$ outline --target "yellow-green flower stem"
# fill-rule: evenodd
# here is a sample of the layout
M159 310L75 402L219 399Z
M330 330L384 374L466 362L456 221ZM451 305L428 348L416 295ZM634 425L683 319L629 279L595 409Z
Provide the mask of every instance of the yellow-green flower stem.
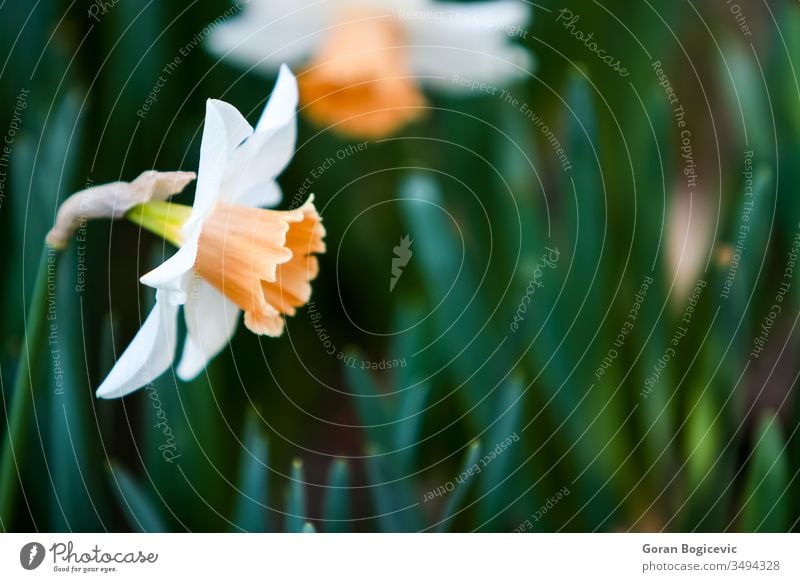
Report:
M183 241L182 230L188 220L192 210L190 206L162 201L154 201L135 206L126 214L126 218L143 228L163 238L177 247L181 246Z

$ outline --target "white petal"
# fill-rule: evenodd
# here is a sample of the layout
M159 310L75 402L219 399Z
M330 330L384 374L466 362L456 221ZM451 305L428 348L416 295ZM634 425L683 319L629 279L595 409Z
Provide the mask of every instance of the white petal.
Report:
M222 101L209 99L207 103L204 129L202 139L196 192L191 220L201 219L205 217L219 198L222 184L228 162L234 150L252 134L252 128L237 109L231 105Z
M270 184L286 167L294 154L297 134L296 112L298 99L297 82L290 70L283 66L273 93L269 100L253 135L233 152L226 171L222 187L225 201L238 204L246 204L245 199L252 199L254 190L264 190L264 196L255 195L262 199L267 193Z
M446 46L438 45L415 46L411 51L413 71L421 77L420 81L426 85L440 91L458 93L474 91L469 87L456 80L484 83L494 86L501 87L516 79L521 78L535 69L535 59L524 47L491 45L483 46L475 44L471 46L457 46L453 44Z
M525 26L530 25L531 13L531 6L520 0L496 0L466 3L458 2L427 2L425 8L432 17L428 18L407 18L406 21L413 25L414 23L437 28L445 33L455 31L467 34L485 31L493 31L497 39L506 39L515 34L520 34Z
M274 181L269 181L261 184L258 184L253 188L247 191L242 192L237 196L236 203L245 206L267 208L275 207L282 201L282 192L278 183Z
M96 392L99 398L114 398L121 397L147 385L167 370L173 362L176 346L177 311L178 307L171 302L164 291L157 291L155 305L139 331Z
M464 85L452 81L457 76L473 81L502 85L515 78L522 77L534 67L534 59L528 50L515 42L514 37L522 33L530 17L529 6L521 2L504 0L496 2L454 3L436 3L429 7L434 18L411 18L406 21L409 39L412 68L416 74L424 76L423 82L438 89L455 92L469 90Z
M328 28L333 22L338 2L327 0L296 0L292 2L271 0L251 0L240 15L217 26L209 37L206 45L211 52L222 58L246 67L256 67L263 72L272 74L284 63L300 64L309 59L325 37Z
M296 113L299 98L297 80L289 68L285 64L280 67L279 75L272 93L255 129L256 132L268 131L289 124L296 125Z
M184 308L184 313L187 326L187 336L177 373L182 380L188 381L196 377L207 365L210 361L224 349L235 332L241 310L221 293L209 284L198 278Z
M200 230L196 228L196 235L186 240L176 253L160 265L140 278L142 283L151 287L171 291L170 299L177 304L183 304L186 299L187 276L193 268L197 257Z
M377 0L376 4L381 8L387 11L394 11L399 13L398 16L402 17L409 14L414 14L427 8L435 10L441 4L437 1L425 0Z
M245 204L244 200L252 198L251 193L256 188L266 189L285 168L293 156L296 136L296 129L293 123L287 125L273 133L261 132L255 134L240 148L235 152L230 161L223 186L223 201L235 204Z

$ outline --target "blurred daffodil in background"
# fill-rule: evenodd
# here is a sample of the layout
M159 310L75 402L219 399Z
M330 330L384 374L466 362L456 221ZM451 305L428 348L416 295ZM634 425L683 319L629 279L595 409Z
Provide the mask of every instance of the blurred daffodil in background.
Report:
M530 20L529 6L521 2L506 0L480 2L469 4L423 0L301 0L297 2L266 0L251 0L237 17L221 24L209 38L209 48L218 57L271 74L284 61L299 67L300 95L303 113L315 123L350 138L378 138L392 134L425 114L427 102L422 87L450 93L465 89L465 84L454 79L499 86L523 75L532 68L532 58L525 48L513 42Z

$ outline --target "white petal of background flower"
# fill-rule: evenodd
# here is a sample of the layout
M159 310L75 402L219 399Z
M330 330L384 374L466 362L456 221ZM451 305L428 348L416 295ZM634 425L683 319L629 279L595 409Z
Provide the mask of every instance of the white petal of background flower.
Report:
M336 0L297 0L293 1L251 0L240 14L217 27L209 37L207 43L209 50L219 57L247 67L256 67L263 72L272 73L284 63L298 64L309 59L325 37L327 29L333 24L336 14L342 3Z
M503 85L516 78L520 77L533 68L534 61L529 51L523 46L514 43L513 35L520 33L529 22L531 12L529 6L521 2L507 0L469 4L433 3L428 7L436 17L428 18L412 18L407 21L412 69L423 77L422 82L443 91L456 92L469 89L453 81L453 76L457 75L475 81Z
M236 331L241 310L214 287L200 279L196 279L193 288L185 305L184 312L187 328L187 335L177 373L182 380L188 381L199 375L212 359L222 351Z
M303 64L308 62L336 24L343 11L354 6L394 15L406 32L412 71L421 77L421 82L436 89L451 92L464 91L464 86L452 82L453 74L483 82L502 85L522 76L534 66L535 61L527 49L514 41L514 37L523 33L532 13L531 5L521 0L495 0L471 3L439 2L428 0L375 0L371 2L355 2L351 0L299 0L295 2L270 0L252 0L241 14L216 28L208 40L208 50L220 57L245 67L255 67L266 73L273 73L284 62Z
M96 392L97 396L103 398L114 398L121 397L146 385L168 370L174 359L176 348L177 316L178 306L168 299L167 292L158 289L156 293L156 302L141 328L125 351L118 359L111 371Z

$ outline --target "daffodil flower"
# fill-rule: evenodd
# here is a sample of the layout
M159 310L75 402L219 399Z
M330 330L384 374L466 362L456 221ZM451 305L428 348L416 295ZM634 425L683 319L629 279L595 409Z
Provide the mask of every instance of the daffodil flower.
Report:
M193 379L228 344L243 311L245 326L256 334L280 336L284 327L284 315L291 315L311 298L310 282L318 273L317 253L325 252L324 229L311 197L302 207L285 212L260 208L280 202L281 192L275 180L293 156L296 139L297 82L289 70L283 66L274 91L254 131L235 107L216 99L207 102L194 204L190 207L157 200L133 207L126 217L178 246L178 251L157 268L140 278L143 283L156 289L156 303L135 337L97 390L99 398L121 397L147 384L170 368L176 355L178 310L182 307L188 332L176 374L183 380Z
M524 74L533 65L529 53L511 39L525 35L524 27L530 19L529 4L515 0L505 0L465 3L424 0L249 0L239 16L217 26L209 38L209 47L216 55L270 73L283 61L304 68L300 80L300 95L304 113L313 121L348 137L373 138L390 134L424 114L427 105L420 84L449 92L469 90L484 83L492 89Z

